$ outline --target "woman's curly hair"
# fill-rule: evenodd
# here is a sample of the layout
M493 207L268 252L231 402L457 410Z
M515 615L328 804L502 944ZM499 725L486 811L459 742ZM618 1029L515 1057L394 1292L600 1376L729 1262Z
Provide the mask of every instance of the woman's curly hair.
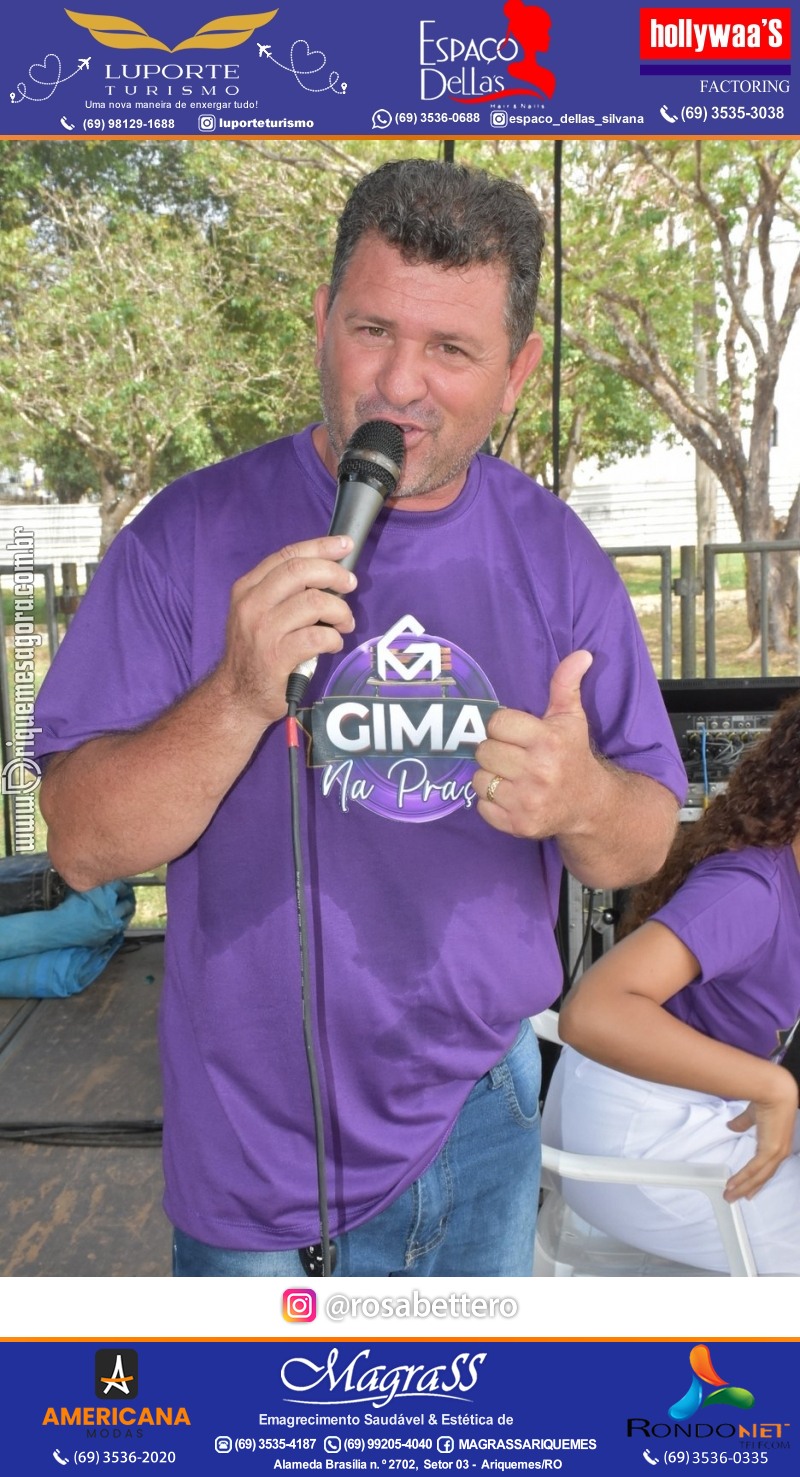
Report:
M768 732L747 751L731 774L726 790L715 797L699 821L681 828L660 872L632 892L619 933L620 938L634 930L673 896L696 864L709 856L750 847L777 848L793 842L800 832L800 694L786 701L776 714Z

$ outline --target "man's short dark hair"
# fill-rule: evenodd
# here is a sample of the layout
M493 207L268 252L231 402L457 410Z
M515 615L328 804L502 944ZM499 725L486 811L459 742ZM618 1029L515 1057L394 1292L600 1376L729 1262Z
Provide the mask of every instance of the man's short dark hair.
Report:
M331 275L330 302L334 299L359 239L370 232L377 232L409 261L464 268L475 265L498 264L508 269L506 325L513 360L532 330L543 245L542 216L525 188L509 180L460 165L429 160L410 159L385 164L363 178L354 189L340 217Z

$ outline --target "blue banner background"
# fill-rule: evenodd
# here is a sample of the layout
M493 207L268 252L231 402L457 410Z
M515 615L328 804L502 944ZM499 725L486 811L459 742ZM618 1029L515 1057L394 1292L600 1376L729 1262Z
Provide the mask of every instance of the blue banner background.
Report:
M41 0L4 19L0 133L3 137L72 137L320 136L545 137L559 136L752 136L797 134L800 117L788 62L734 67L692 63L669 75L642 75L639 53L639 5L623 0L611 7L582 0L551 0L538 11L551 19L551 29L528 48L528 59L552 76L539 93L508 73L514 42L502 45L508 23L503 0L423 0L386 10L366 0L349 0L346 9L316 0L282 0L274 11L247 7L229 21L246 40L214 49L182 45L205 25L229 15L229 4L183 0L167 6L148 0L115 0L110 7L73 10L84 22L71 20L63 4ZM110 32L109 13L142 29L123 36L124 50L93 38L87 26L91 15ZM465 102L470 94L485 97L500 86L522 91L496 101ZM796 31L798 6L791 6L793 22Z
M677 1432L669 1411L691 1385L690 1342L489 1342L474 1341L364 1341L238 1342L212 1344L188 1342L0 1343L0 1360L7 1416L3 1436L4 1471L34 1473L57 1470L55 1452L70 1465L157 1466L198 1474L235 1470L275 1471L275 1461L320 1463L333 1476L354 1469L333 1463L366 1463L357 1470L416 1474L431 1470L481 1472L483 1462L526 1463L510 1470L535 1470L533 1463L567 1472L640 1473L650 1464L757 1466L792 1471L798 1363L796 1344L721 1342L708 1346L714 1369L727 1384L752 1393L754 1403L748 1410L726 1403L703 1407L684 1422L691 1434ZM43 1424L46 1411L100 1406L125 1410L185 1409L191 1424L133 1427L125 1425L102 1427ZM108 1364L116 1348L138 1354L138 1396L101 1400L95 1395L95 1356L101 1348ZM260 1425L258 1417L320 1413L357 1416L359 1424ZM464 1449L460 1440L534 1438L557 1445L511 1450ZM419 1384L435 1384L454 1385L453 1365L464 1389L460 1399L413 1393ZM365 1416L422 1416L425 1424L367 1423ZM338 1454L323 1451L325 1435L342 1437ZM766 1432L747 1441L738 1434L740 1425ZM313 1451L292 1444L296 1438L317 1438ZM337 1384L320 1374L330 1357ZM563 1447L564 1440L596 1443L596 1447ZM442 1424L444 1415L467 1417L462 1424ZM282 1383L281 1371L291 1361L287 1376L294 1390ZM394 1383L408 1392L386 1398ZM415 1374L386 1372L415 1365ZM175 1460L158 1460L160 1452L175 1452ZM376 1437L393 1444L367 1447ZM430 1448L415 1444L430 1437Z

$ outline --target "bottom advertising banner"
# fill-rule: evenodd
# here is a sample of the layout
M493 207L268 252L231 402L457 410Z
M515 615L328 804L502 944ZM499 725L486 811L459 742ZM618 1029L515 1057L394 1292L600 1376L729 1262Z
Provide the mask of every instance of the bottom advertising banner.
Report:
M341 1340L333 1341L150 1341L129 1342L10 1341L0 1344L6 1412L2 1442L3 1472L37 1474L69 1466L172 1468L193 1474L234 1472L352 1474L424 1474L642 1473L649 1467L727 1466L790 1473L798 1382L797 1347L793 1341L419 1341Z

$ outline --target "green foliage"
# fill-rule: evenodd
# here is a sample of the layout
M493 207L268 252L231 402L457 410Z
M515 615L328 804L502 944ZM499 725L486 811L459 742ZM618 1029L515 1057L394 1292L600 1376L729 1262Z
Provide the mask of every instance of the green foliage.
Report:
M17 266L7 250L0 258L4 279L4 336L0 353L0 398L6 453L34 455L46 469L58 496L70 500L89 492L99 493L107 540L142 496L156 489L162 476L172 476L215 455L215 440L206 414L233 382L247 383L251 369L224 334L220 314L226 291L205 223L186 209L196 194L196 181L178 177L182 156L120 145L109 151L70 149L84 167L64 165L60 149L48 172L48 155L36 158L42 167L37 189L29 192L31 223L14 231L17 242L25 232L23 261ZM173 163L168 173L175 188L174 210L166 210L167 182L153 167L161 156Z
M432 157L441 151L437 141L215 140L0 143L0 462L30 454L46 467L49 484L67 501L90 491L101 499L107 538L141 497L190 467L295 429L319 414L312 313L313 291L328 275L336 218L355 180L378 163L407 154ZM796 141L626 142L565 141L563 155L563 319L560 462L566 495L577 460L594 457L601 466L644 449L668 429L691 442L725 484L726 468L740 469L731 499L755 496L741 481L750 408L756 394L752 345L731 307L742 272L740 245L761 228L771 249L764 200L776 201L775 220L797 222ZM546 481L550 473L554 264L548 250L543 267L540 324L546 348L539 371L527 384L504 453ZM506 173L529 189L553 228L553 147L547 142L459 141L456 159ZM725 374L712 376L701 405L696 380L698 342L714 371L730 338Z

